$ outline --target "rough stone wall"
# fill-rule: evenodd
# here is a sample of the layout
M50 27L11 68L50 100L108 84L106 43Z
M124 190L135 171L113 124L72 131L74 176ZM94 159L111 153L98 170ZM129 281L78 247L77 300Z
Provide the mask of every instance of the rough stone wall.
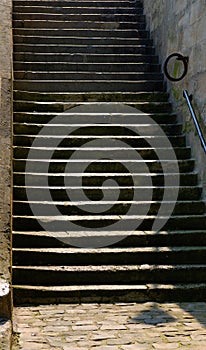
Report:
M186 56L189 56L189 70L187 76L180 82L176 83L168 82L167 86L174 106L174 110L178 112L179 116L185 123L185 129L188 136L188 142L192 145L193 155L197 160L198 169L206 191L206 166L205 155L201 147L197 136L194 131L194 127L185 101L182 96L183 89L187 89L189 93L193 95L193 104L205 137L206 139L206 0L143 0L145 13L147 18L147 24L150 31L161 62L165 60L168 55L174 52L179 52Z
M11 96L12 78L12 0L0 0L0 317L11 317L11 311L10 268L10 252L11 230L10 220L11 206L11 156L12 134L11 122L12 118L12 100Z

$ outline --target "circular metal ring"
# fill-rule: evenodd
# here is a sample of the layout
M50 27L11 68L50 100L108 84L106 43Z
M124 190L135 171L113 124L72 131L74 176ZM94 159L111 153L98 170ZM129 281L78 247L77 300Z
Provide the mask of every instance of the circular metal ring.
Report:
M186 75L188 71L188 67L189 57L181 55L182 54L176 53L172 53L174 54L169 55L165 61L163 68L165 74L167 78L171 81L176 82L182 80ZM184 66L184 70L181 76L177 78L170 76L170 75L168 71L168 64L171 58L174 58L172 57L176 57L176 60L182 61L182 62Z

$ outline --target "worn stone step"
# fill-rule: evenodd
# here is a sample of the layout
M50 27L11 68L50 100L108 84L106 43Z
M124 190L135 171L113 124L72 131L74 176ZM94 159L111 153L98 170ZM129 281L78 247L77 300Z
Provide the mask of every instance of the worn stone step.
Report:
M65 193L66 189L58 192L58 200L53 196L53 192L49 190L52 199L51 202L45 200L46 197L47 199L48 189L42 192L41 201L37 198L41 197L38 192L32 194L33 198L35 198L35 202L30 202L27 198L23 201L18 199L14 195L14 209L13 211L14 215L27 216L31 216L35 212L40 211L42 215L46 216L47 215L53 216L53 209L57 208L62 215L78 215L90 213L95 204L100 212L107 212L108 215L126 215L132 205L134 211L140 215L148 214L146 215L157 215L161 204L161 202L154 198L154 200L148 202L148 197L140 193L139 202L133 200L133 196L130 191L130 198L124 200L118 199L118 201L114 203L114 198L107 199L107 201L95 200L95 195L90 202L89 197L87 202L70 201L68 196L65 201L65 195L60 196L61 191ZM187 201L177 201L174 205L173 215L199 215L205 213L205 203L202 201L192 201L189 197ZM170 206L171 202L164 202L165 208ZM145 192L149 192L146 188ZM30 196L31 192L29 188ZM95 214L99 216L99 213ZM162 191L162 196L164 192Z
M40 123L45 124L51 122L57 115L56 113L46 112L42 113L38 112L14 112L14 122L17 123L34 123L38 124ZM175 125L177 123L177 119L175 114L161 113L155 113L157 114L152 113L148 113L147 116L153 120L161 125L171 124ZM91 121L95 121L94 115L90 115ZM66 121L68 117L68 115L64 114L64 121ZM149 106L145 102L144 109L149 108ZM60 115L59 114L58 117L60 121L61 119ZM81 116L81 121L85 119ZM141 147L145 147L144 142ZM118 119L121 119L120 115ZM98 121L95 122L98 124ZM72 115L71 118L72 120Z
M65 147L51 148L50 149L44 148L40 148L18 147L14 146L13 151L13 155L15 159L27 159L30 149L36 155L37 159L47 159L52 155L52 159L69 159L73 153L77 149ZM110 152L110 156L113 160L116 157L120 157L121 151L128 151L128 158L130 157L129 154L130 148L126 147L119 150L111 148L105 149L107 150L101 149L97 149L85 148L82 152L82 157L87 154L88 150L91 155L92 159L98 150L100 157L106 158L104 157L108 155L108 151ZM141 158L146 159L156 159L157 157L156 152L161 152L162 158L166 159L168 156L168 148L161 148L157 149L149 148L133 148L139 154ZM176 155L177 159L189 159L191 155L191 147L178 147L173 149Z
M106 37L102 36L91 37L83 36L80 37L76 36L49 36L51 37L45 36L41 36L40 34L35 36L35 35L31 36L27 35L23 36L24 35L14 35L13 38L15 44L19 43L26 44L44 44L49 45L53 44L70 45L99 45L101 41L101 45L110 45L119 46L123 45L125 46L142 45L153 46L152 40L147 38L146 39L142 38L142 39L137 37L131 38Z
M42 147L53 147L54 145L55 138L41 137L41 139L38 135L36 137L32 136L22 135L15 135L13 141L15 146L28 146L30 147L33 143L35 139L37 143L37 139L39 137L39 141L38 144ZM83 136L74 138L70 137L64 137L63 140L61 135L58 140L61 142L61 147L80 147L86 143L94 140L100 139L100 136L96 136L84 137ZM142 148L148 147L148 142L150 145L153 137L145 135L144 137L138 136L130 136L125 137L121 136L121 141L126 144L127 144L131 147L139 148L137 147L144 147ZM155 139L157 144L161 145L162 141L169 140L173 147L177 147L186 146L186 140L184 135L172 136L169 135L167 138L165 135L165 139L156 137ZM114 138L118 140L118 135ZM106 136L101 137L105 140Z
M127 118L127 124L142 124L140 125L149 124L156 125L149 117L158 116L158 115L165 119L162 124L167 124L167 119L170 124L170 117L173 118L174 114L171 113L171 104L164 101L157 102L143 101L120 103L122 102L113 102L109 103L104 101L95 102L86 100L87 96L86 95L85 101L74 102L70 101L49 102L43 101L14 101L15 103L21 105L24 109L32 103L34 108L32 112L22 112L26 114L34 113L32 115L42 114L35 110L39 108L37 107L47 105L48 110L44 112L44 116L58 116L60 123L64 124L82 124L82 126L94 123L99 124L114 124L116 123L125 125L125 121ZM141 108L148 108L154 109L157 107L161 108L162 107L166 109L167 113L160 111L147 114L141 112ZM56 114L56 106L60 112L60 114ZM51 110L54 106L54 111ZM64 120L68 121L65 123ZM90 95L92 97L92 92Z
M14 88L23 90L34 91L51 92L49 91L64 92L70 91L73 92L78 92L109 91L121 91L125 92L130 91L136 92L137 91L150 91L154 90L159 91L163 91L163 80L145 80L139 81L115 80L105 81L100 79L98 80L51 80L14 80Z
M162 231L135 231L131 233L126 232L121 236L119 231L111 233L112 232L103 231L101 237L99 232L95 233L93 230L94 241L98 236L98 242L102 243L102 247L106 236L108 239L108 233L112 239L113 237L113 245L111 242L111 248L115 248L121 247L125 248L138 247L156 247L157 250L160 247L179 247L186 246L190 247L199 246L206 246L206 231L204 230ZM69 236L69 240L65 232L60 232L56 233L47 231L38 231L13 231L13 247L24 248L49 248L72 247L70 246L80 247L82 242L75 233Z
M14 61L37 62L46 62L50 63L55 62L62 63L66 62L81 63L111 63L109 64L118 63L122 63L126 64L133 63L149 63L156 64L158 63L158 59L156 55L131 54L88 54L90 53L84 54L80 54L76 53L72 55L65 53L60 54L38 53L14 53Z
M126 72L131 72L135 75L136 72L149 72L150 74L155 73L160 73L160 65L156 64L144 63L130 63L128 66L123 63L92 63L87 63L81 62L77 63L73 62L67 63L68 62L62 63L48 63L50 62L44 63L41 62L37 63L27 62L23 62L17 61L19 62L14 62L14 70L15 68L14 74L17 74L21 70L21 74L28 72L47 72L45 71L52 72L58 72L62 75L62 72L90 72L92 76L92 72L98 72L103 73L107 72L116 73L120 74Z
M14 90L14 100L17 100L33 102L78 102L88 102L92 103L92 102L96 101L96 103L101 102L123 102L123 104L127 104L127 102L144 102L142 103L151 102L168 102L168 94L165 92L125 92L121 93L115 92L117 93L108 92L96 93L98 92L90 93L58 93L52 92L48 93L40 92L30 92L26 91ZM170 114L170 118L174 118L174 114ZM169 116L163 116L166 120Z
M129 7L133 6L138 7L142 7L142 2L140 1L135 1L137 2L131 1L122 1L124 0L119 1L115 0L111 1L103 0L96 2L98 1L92 0L82 1L74 0L76 1L61 0L57 1L45 0L40 1L34 0L13 0L14 6L28 6L30 7L35 6L42 7L40 8L51 6L55 8L60 8L68 6L78 7L82 6L93 7Z
M114 97L112 94L109 96L99 96L100 100L96 109L97 103L90 102L86 100L87 98L92 100L92 93L84 99L87 101L73 102L71 97L71 101L61 101L57 102L47 101L38 101L18 100L14 101L15 109L14 116L16 121L20 122L42 124L47 123L58 116L58 121L65 125L74 124L74 116L76 119L76 125L77 122L83 126L90 123L103 124L111 124L117 122L124 124L127 117L128 124L143 124L144 119L151 121L151 126L156 124L152 121L156 121L160 124L172 124L176 125L176 115L171 112L171 104L163 101L158 102L142 101L133 102L131 101L120 103L118 94L114 93ZM106 99L114 99L113 106L108 113ZM133 96L128 95L128 100L132 100ZM83 99L84 97L79 94L79 100ZM93 104L93 110L90 108Z
M84 286L70 286L58 287L53 285L49 287L43 286L15 285L13 286L14 294L14 303L16 306L24 304L31 304L35 305L52 303L50 304L63 303L89 303L93 302L97 303L110 302L144 302L149 301L164 302L169 301L173 302L200 301L205 301L206 289L206 283L196 284L188 284L182 283L180 284L161 284L133 285L100 285L96 286L92 285Z
M48 267L46 266L34 266L30 267L26 266L13 266L13 281L14 285L17 283L27 285L30 281L30 285L45 286L49 286L54 285L58 286L73 285L89 285L92 283L101 285L103 280L105 285L115 285L113 284L125 285L153 283L157 284L166 283L204 283L205 281L206 265L194 265L190 264L180 265L151 265L130 265L114 266L116 265L86 266L82 267L76 266L65 267L53 266Z
M67 28L61 29L63 28L58 28L58 30L50 28L45 29L41 28L31 28L33 29L25 28L17 28L13 27L13 35L30 36L35 36L39 35L47 37L59 36L60 37L84 37L86 36L91 38L96 37L105 37L109 38L112 37L129 39L127 38L148 39L149 37L149 32L146 30L136 29L138 28L132 29L121 29L117 28L113 29L105 29L107 28L99 29L83 29L79 28L71 29Z
M57 113L47 112L42 113L38 112L14 112L14 122L17 123L23 123L27 124L31 123L35 123L38 125L39 123L44 124L51 122L57 115ZM175 114L161 113L157 114L149 113L146 115L153 120L161 125L166 125L170 126L171 124L176 125L177 122ZM64 116L62 116L58 115L58 120L64 119L65 125L67 120L69 120L69 114L64 113ZM142 105L144 109L144 110L149 109L150 105L151 104L144 104L146 105ZM94 122L95 124L95 119L94 115L90 115L90 120ZM82 115L80 119L79 117L80 123L85 119ZM144 141L141 147L145 147ZM70 115L70 120L72 120L72 115ZM121 120L121 116L119 114L119 120ZM99 122L97 119L96 123L99 124ZM137 106L137 103L133 105L135 108L135 105ZM76 116L78 119L78 114Z
M93 81L97 80L108 81L106 80L113 81L117 80L120 81L130 81L153 80L161 80L163 77L161 73L141 72L129 72L125 73L119 72L114 73L108 72L89 72L91 71L80 72L76 71L76 72L69 71L59 72L54 72L50 71L46 72L24 71L14 71L14 79L18 80L38 80L42 81L43 80L47 81L52 80L58 80L62 81L69 80L77 81L80 80Z
M64 45L49 44L45 46L45 44L13 44L14 52L19 53L17 52L23 53L23 52L27 53L57 54L68 54L66 55L73 54L103 54L101 55L108 54L135 54L154 55L155 51L153 47L142 45L125 46L125 45L120 46L108 45L77 45L68 45L64 44Z
M103 12L97 13L93 13L89 12L84 14L81 13L75 14L65 11L62 13L57 12L55 13L50 13L48 7L47 13L43 13L37 12L33 13L32 7L30 13L19 13L15 11L13 13L13 22L17 21L17 24L20 20L21 22L30 21L46 21L63 22L61 21L68 22L77 22L81 23L86 22L104 22L105 24L108 22L125 23L123 22L131 23L135 22L139 25L141 23L145 23L145 16L141 14L130 14L126 12L123 14L115 13L115 12L107 14L101 13ZM24 23L22 26L24 27ZM60 27L62 27L61 25L60 23Z
M14 186L13 191L13 196L15 201L27 201L27 194L29 193L32 198L35 198L35 201L44 201L48 196L48 192L49 192L53 201L64 201L65 205L69 200L68 193L72 195L72 198L78 198L79 191L84 191L85 195L88 199L88 200L92 199L94 201L101 201L105 195L108 200L114 201L114 195L113 191L117 188L110 186L92 187L86 186L82 186L82 188L75 187L61 186L61 184L58 186L31 186ZM165 190L170 191L171 189L166 186L160 186L157 188L153 186L148 187L134 186L127 186L127 187L119 185L119 196L118 201L132 201L134 196L134 190L140 201L141 200L147 201L152 191L152 199L157 201L161 201L163 197ZM201 195L200 187L188 186L178 186L178 201L187 201L188 206L187 210L190 210L190 204L193 202L201 213L205 210L205 204L201 200L200 195ZM180 207L182 206L182 202L176 204ZM195 202L200 200L201 201L197 203ZM24 204L22 202L22 207Z
M47 20L33 20L27 19L29 20L13 20L13 26L16 28L39 28L44 29L48 28L53 29L90 29L98 29L102 30L106 29L108 30L123 29L146 30L146 26L145 22L125 21L111 20L107 22L103 21L93 21L87 20L81 21L75 20L77 21L63 20L59 19L54 21L53 19Z
M158 126L146 124L147 125L134 125L130 124L126 125L111 124L107 126L106 125L102 126L93 124L89 125L75 124L68 125L67 123L58 125L52 124L33 124L31 123L19 124L14 123L14 135L25 135L27 136L38 135L38 137L48 137L50 136L54 138L54 135L58 135L57 138L59 138L62 134L62 142L64 138L72 138L71 145L76 142L76 134L78 138L81 134L83 137L88 136L86 137L93 136L91 137L97 136L97 138L105 135L107 139L109 135L114 138L116 137L120 138L120 136L125 137L133 135L138 137L142 136L146 140L148 136L152 137L154 133L159 131L160 127ZM162 124L160 129L164 131L164 135L173 136L182 135L182 124ZM44 130L43 136L39 133ZM113 142L115 148L115 140ZM164 147L164 143L162 143L162 147ZM81 138L80 143L82 144ZM128 141L130 141L131 137L130 138Z
M164 168L164 173L170 173L178 166L180 173L191 172L194 170L194 159L179 160L177 165L177 160L133 160L128 159L108 160L100 160L84 159L80 160L73 158L75 159L70 160L69 164L72 169L71 178L73 174L81 174L81 170L86 166L86 170L83 175L92 176L96 173L101 176L102 173L106 173L111 174L120 173L120 174L124 172L128 174L129 170L125 169L127 165L131 169L133 169L134 173L145 174L146 168L152 173L162 173ZM44 160L33 160L29 159L25 160L20 160L14 159L13 164L13 170L16 172L24 172L26 165L31 173L41 173L45 171L45 169L49 169L49 172L54 173L64 173L67 165L68 167L68 160L58 160L54 159Z
M52 14L50 13L59 14L97 14L103 15L126 14L131 14L136 15L143 14L143 6L139 7L132 4L129 6L123 6L123 5L120 7L116 6L107 6L109 5L103 7L93 6L87 6L83 3L78 6L74 7L70 6L70 2L64 6L53 7L55 6L35 6L29 5L31 6L26 6L14 5L13 7L14 13L18 13L19 15L24 13L24 14L28 13L29 14L39 13L41 14L46 13ZM22 18L21 16L20 19Z
M86 266L90 264L95 266L107 264L108 265L127 265L156 264L160 265L185 264L201 264L206 258L206 247L190 247L184 246L182 247L160 247L159 249L155 247L143 248L99 248L95 249L73 248L41 248L37 249L31 248L13 248L13 261L14 265L23 266L25 265L25 261L27 261L29 266L46 266L50 265L61 266Z
M102 186L103 182L109 179L114 179L112 180L117 181L120 186L137 186L142 178L142 174L133 174L132 178L133 180L131 182L131 175L121 174L105 174L107 173L96 176L92 175L84 176L84 186ZM198 183L198 176L196 172L188 173L173 174L175 173L167 174L154 174L150 173L151 180L154 186L164 186L164 180L170 182L174 183L174 178L176 179L179 174L180 186L196 186ZM68 181L66 173L62 174L54 173L52 174L49 172L41 174L33 173L26 173L28 183L33 184L33 186L39 186L46 181L52 186L64 186L65 182L63 181ZM21 186L25 186L25 173L14 172L14 181L16 185ZM201 192L201 187L191 188L191 193L195 193L198 198ZM70 173L69 178L71 183L71 187L74 187L76 183L75 177L79 177L79 175L73 175L74 179L73 182Z
M159 126L147 124L145 125L134 125L130 124L126 125L111 124L107 126L106 125L102 126L93 124L89 125L75 124L68 125L67 123L58 125L52 124L39 124L27 123L23 124L15 123L14 126L14 134L15 136L19 135L31 137L31 136L36 135L39 140L41 139L45 142L43 139L48 138L50 135L53 141L53 145L58 143L57 142L54 137L55 134L59 140L62 135L62 142L67 139L71 139L70 147L74 147L75 144L79 142L82 146L85 142L84 141L85 137L89 138L91 136L94 140L97 135L97 139L101 136L105 136L106 140L110 135L113 139L113 143L115 148L115 141L116 137L119 141L121 135L124 138L128 136L134 135L134 140L141 137L144 144L144 137L146 142L149 136L151 141L152 135L154 140L153 145L157 141L163 143L156 143L156 147L162 147L166 146L166 135L169 137L173 136L182 135L182 124L162 124ZM128 143L134 142L131 137L128 139ZM160 129L162 134L164 130L164 136L160 134ZM157 136L153 136L155 132L157 132ZM82 141L80 135L84 136ZM42 146L41 141L40 142L39 146ZM142 144L143 148L145 146Z
M125 227L129 228L135 225L140 230L151 230L153 226L156 216L137 216L130 216L124 215L124 221L117 215L107 215L91 216L93 215L81 216L68 215L64 216L55 216L57 217L41 216L35 217L31 216L26 217L20 216L13 216L13 227L15 231L20 231L22 228L26 231L30 231L32 226L33 230L40 231L43 225L46 230L51 231L51 228L56 232L64 230L67 231L68 229L68 221L73 223L75 227L80 228L80 227L84 230L112 227L117 221L121 220L121 230L125 233ZM159 222L164 230L190 230L199 229L197 230L205 229L206 225L206 215L182 215L180 216L171 216L167 222L168 217L164 216L159 218ZM87 236L88 244L93 245L94 239L92 234L91 237Z
M84 82L85 80L89 84L94 84L95 81L99 81L106 82L108 81L112 83L116 81L120 84L125 82L126 83L130 83L134 82L138 84L142 81L146 81L148 80L152 82L156 81L160 82L162 78L162 73L140 72L129 72L125 73L119 72L115 73L107 72L72 72L68 71L62 72L53 72L49 71L47 72L15 72L14 74L16 82L18 85L18 80L23 81L34 81L34 82L38 81L40 82L45 81L47 85L49 81L51 83L54 81L65 83L68 81L76 81L78 84L78 81Z
M35 123L39 124L40 123L45 124L50 122L55 118L57 114L56 113L48 112L41 113L39 112L14 112L14 122L17 123ZM147 115L153 120L161 125L170 125L174 123L174 125L175 125L177 121L176 116L175 114L161 113L148 113ZM58 118L63 120L63 115L62 118L59 114ZM64 116L65 120L67 120L66 115ZM146 109L147 105L146 103L144 107ZM121 119L120 115L118 119ZM95 121L95 118L91 119ZM82 115L82 119L83 121L83 117ZM98 125L98 120L97 123Z
M89 124L77 123L73 123L69 124L69 121L63 121L60 125L60 121L58 120L59 123L55 124L48 124L18 123L14 123L14 135L28 135L30 136L39 134L43 128L44 132L44 137L49 136L54 137L55 135L58 137L62 135L64 139L64 137L73 138L75 139L76 135L89 136L106 136L107 139L109 135L112 137L118 136L118 138L123 137L134 135L134 137L137 136L142 135L142 137L152 136L156 135L160 137L162 136L159 131L160 127L164 131L164 135L182 135L182 124L164 124L160 125L144 124L138 123L140 124L127 124L125 123L121 125L117 123L111 123L107 125L100 125L93 123ZM115 141L113 141L114 145L115 148ZM164 148L164 142L162 146Z

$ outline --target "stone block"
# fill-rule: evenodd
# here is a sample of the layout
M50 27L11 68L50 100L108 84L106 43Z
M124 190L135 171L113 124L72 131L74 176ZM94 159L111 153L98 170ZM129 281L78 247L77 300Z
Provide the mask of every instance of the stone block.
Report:
M187 0L175 1L168 1L154 0L151 7L151 0L143 0L144 10L148 23L147 28L150 30L156 47L157 53L160 57L160 61L163 63L167 56L173 52L178 52L189 56L189 67L188 74L182 81L177 84L167 82L168 91L171 95L171 100L173 104L174 111L178 113L179 119L185 121L187 117L185 110L185 100L180 104L176 96L182 96L183 89L187 89L189 93L193 95L193 100L196 112L199 117L201 125L206 125L205 80L205 73L206 69L205 65L206 49L206 1ZM198 160L197 165L200 172L205 194L206 195L205 179L206 177L206 168L204 155L200 150L198 136L194 133L193 137L188 136L188 140L191 144L194 156ZM206 128L202 127L206 139ZM176 93L173 96L172 92L175 88ZM200 158L199 152L203 156Z
M11 290L10 286L6 280L0 279L0 317L6 317L11 318Z

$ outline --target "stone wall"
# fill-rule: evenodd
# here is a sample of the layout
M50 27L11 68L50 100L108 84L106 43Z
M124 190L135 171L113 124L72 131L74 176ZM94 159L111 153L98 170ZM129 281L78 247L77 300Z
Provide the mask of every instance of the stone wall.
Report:
M197 166L206 191L206 167L205 154L201 148L200 143L196 134L194 128L185 100L182 96L183 89L187 89L189 93L193 95L193 104L205 137L206 137L206 0L142 0L144 4L144 9L147 19L147 24L153 38L157 53L163 63L168 55L174 52L178 52L189 57L189 70L187 76L180 82L176 83L168 82L167 86L174 109L185 123L185 130L188 136L188 142L192 145L193 155L197 160Z
M11 303L10 274L10 253L11 231L10 219L11 215L11 156L12 134L11 122L12 118L12 100L11 96L12 78L12 0L1 0L0 3L0 317L11 317Z

